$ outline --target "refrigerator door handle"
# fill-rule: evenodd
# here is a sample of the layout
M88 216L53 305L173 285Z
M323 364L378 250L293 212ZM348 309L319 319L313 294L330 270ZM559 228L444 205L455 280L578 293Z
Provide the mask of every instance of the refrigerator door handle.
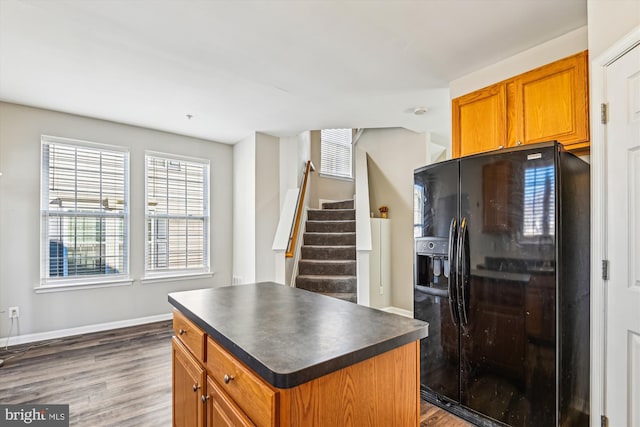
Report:
M448 283L448 293L450 313L452 318L453 323L457 326L459 322L459 318L457 296L457 271L456 262L457 252L456 248L458 239L457 232L457 221L455 217L453 217L450 224L448 247L449 272Z
M469 294L470 266L467 218L465 217L461 220L460 229L458 233L457 254L457 259L456 261L458 285L457 294L458 309L461 324L465 326L469 325L468 306Z

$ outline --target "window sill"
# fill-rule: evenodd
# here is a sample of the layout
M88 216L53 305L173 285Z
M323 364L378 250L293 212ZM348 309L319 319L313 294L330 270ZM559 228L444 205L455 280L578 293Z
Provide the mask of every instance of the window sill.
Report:
M77 281L53 284L42 284L34 288L35 293L45 293L92 289L123 286L129 286L133 284L133 279L127 278L119 279L104 281L89 280L83 281Z
M330 179L340 180L345 181L353 182L353 177L346 177L333 175L322 173L320 173L319 176L323 178Z
M204 272L192 273L180 272L182 273L170 274L164 274L152 275L146 276L140 279L141 284L146 284L166 282L180 280L192 280L205 278L209 278L213 277L214 273L212 272Z

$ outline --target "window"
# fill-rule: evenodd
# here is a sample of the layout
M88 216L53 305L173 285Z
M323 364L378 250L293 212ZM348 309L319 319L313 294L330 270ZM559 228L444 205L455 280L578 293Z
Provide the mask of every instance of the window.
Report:
M147 153L146 158L146 244L145 269L147 274L172 274L205 272L209 271L208 241L209 231L209 166L207 161L172 157Z
M553 236L555 233L555 198L554 165L549 166L528 168L525 171L524 204L524 212L523 235L527 237L546 236Z
M321 150L320 173L326 175L343 178L352 179L352 129L323 129L321 132Z
M42 136L42 184L41 188L42 240L41 274L43 286L59 284L66 282L105 281L128 274L128 152L116 148L53 137Z

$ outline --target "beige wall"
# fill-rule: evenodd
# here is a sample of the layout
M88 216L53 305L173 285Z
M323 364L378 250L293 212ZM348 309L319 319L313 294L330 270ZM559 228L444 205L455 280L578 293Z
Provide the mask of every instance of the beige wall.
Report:
M320 199L333 200L345 200L352 199L354 195L355 189L354 181L350 180L338 179L320 176L320 163L321 153L320 155L321 140L320 131L310 131L310 153L312 162L316 169L312 176L309 197L310 208L320 208L318 202Z
M0 170L3 174L0 178L0 310L12 306L20 306L20 317L12 332L12 336L55 332L72 328L171 314L171 308L167 300L167 293L175 291L220 286L231 282L232 231L230 225L232 221L232 147L228 145L120 124L52 111L5 103L0 103ZM40 282L40 186L41 138L42 134L121 146L127 148L130 154L130 275L134 281L132 285L75 290L47 293L35 293L34 289ZM144 272L145 183L144 162L145 150L208 159L210 163L211 250L212 277L189 280L179 279L161 282L141 283ZM5 337L9 333L8 316L3 313L0 317L0 336Z
M391 231L391 306L413 311L413 170L427 163L426 135L399 128L390 129L366 129L357 144L359 148L368 153L368 171L370 202L370 208L376 216L380 215L378 208L383 205L388 206Z

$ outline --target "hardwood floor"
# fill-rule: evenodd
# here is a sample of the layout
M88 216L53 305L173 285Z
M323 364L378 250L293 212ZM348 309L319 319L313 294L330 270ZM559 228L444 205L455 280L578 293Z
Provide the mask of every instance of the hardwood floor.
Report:
M0 402L4 404L34 403L41 404L70 404L70 426L117 426L122 427L171 426L171 320L151 324L71 337L38 344L34 346L9 347L10 353L0 350L0 357L6 361L0 371ZM421 410L421 427L465 427L471 425L432 405L422 401Z
M420 427L470 427L474 424L469 423L442 409L423 400L421 403L421 418Z
M152 324L72 337L53 341L49 345L33 348L13 358L11 354L0 352L0 357L5 358L5 365L0 370L0 402L5 404L24 403L55 404L70 404L70 426L171 426L171 320Z

